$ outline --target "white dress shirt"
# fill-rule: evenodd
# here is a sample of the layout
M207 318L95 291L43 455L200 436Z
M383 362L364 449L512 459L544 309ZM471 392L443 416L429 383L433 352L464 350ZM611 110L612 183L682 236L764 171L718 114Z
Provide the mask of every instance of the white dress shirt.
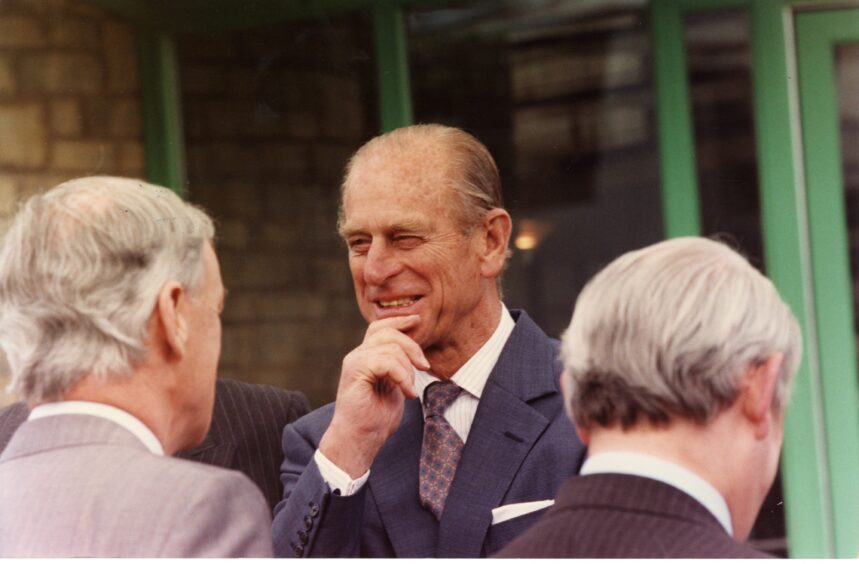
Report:
M141 441L150 452L156 455L163 456L164 452L162 444L150 429L136 417L125 411L113 406L100 403L84 401L62 401L42 404L34 408L28 416L28 420L32 420L59 415L76 414L89 415L109 420L126 429Z
M515 322L506 307L502 303L502 312L499 324L491 336L482 346L450 379L464 390L451 404L444 413L444 417L465 444L475 416L483 389L511 333L515 327ZM317 449L313 456L322 476L332 491L339 490L340 495L352 495L362 487L369 477L369 469L365 474L354 480L345 472L334 464ZM415 391L422 404L426 387L440 379L428 373L415 369Z
M596 454L587 458L580 471L581 475L609 473L633 475L652 479L672 486L682 491L700 503L711 512L729 535L733 537L733 532L730 511L724 498L711 484L696 474L679 465L653 456L627 451L619 451Z

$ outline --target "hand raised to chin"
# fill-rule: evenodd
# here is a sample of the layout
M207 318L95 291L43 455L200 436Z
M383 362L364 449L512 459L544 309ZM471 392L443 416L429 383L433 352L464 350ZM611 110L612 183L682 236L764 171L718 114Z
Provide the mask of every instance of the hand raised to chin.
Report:
M346 356L343 361L332 422L320 442L320 450L328 459L355 479L367 471L381 448L398 427L402 417L405 398L414 398L414 368L428 371L429 365L419 345L403 332L418 324L419 315L393 317L372 322L367 329L363 342Z

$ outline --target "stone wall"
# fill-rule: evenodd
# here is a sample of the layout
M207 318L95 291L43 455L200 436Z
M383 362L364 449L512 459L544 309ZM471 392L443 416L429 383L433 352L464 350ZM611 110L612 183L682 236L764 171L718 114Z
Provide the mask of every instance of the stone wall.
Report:
M143 152L134 32L130 25L83 0L1 0L0 5L0 233L5 232L18 201L70 178L96 174L114 174L138 177L143 176ZM4 393L9 373L4 364L0 372L0 406L14 399Z
M224 316L224 343L219 375L302 390L316 406L334 399L342 356L361 341L365 326L356 307L344 248L336 232L336 215L340 177L347 158L362 142L376 134L374 78L369 22L361 16L321 21L304 21L211 36L194 35L179 38L178 47L187 147L190 199L205 206L219 222L218 250L228 294Z

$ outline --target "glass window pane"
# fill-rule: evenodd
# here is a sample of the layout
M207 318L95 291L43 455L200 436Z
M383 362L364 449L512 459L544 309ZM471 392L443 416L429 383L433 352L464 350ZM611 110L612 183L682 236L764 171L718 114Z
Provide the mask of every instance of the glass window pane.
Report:
M417 122L437 122L466 128L486 144L500 165L506 205L514 217L514 253L504 279L506 305L524 308L549 335L557 336L568 324L577 292L597 270L625 251L659 241L663 233L652 101L646 2L556 3L485 1L454 7L413 9L408 16L408 40L415 113Z
M757 268L764 271L764 261L754 124L748 13L743 10L719 10L692 13L686 16L684 30L693 119L693 123L703 234L710 236L718 236L744 253ZM750 542L759 549L786 557L784 501L779 474L765 501L751 535Z

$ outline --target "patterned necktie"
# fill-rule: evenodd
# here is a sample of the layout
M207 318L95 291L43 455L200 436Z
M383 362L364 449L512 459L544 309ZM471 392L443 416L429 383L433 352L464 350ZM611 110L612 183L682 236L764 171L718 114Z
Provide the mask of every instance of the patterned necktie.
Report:
M463 446L463 442L444 417L444 411L459 395L461 388L451 381L441 381L432 384L426 388L424 401L425 421L419 472L419 494L421 505L429 510L440 520L449 490L454 477Z

